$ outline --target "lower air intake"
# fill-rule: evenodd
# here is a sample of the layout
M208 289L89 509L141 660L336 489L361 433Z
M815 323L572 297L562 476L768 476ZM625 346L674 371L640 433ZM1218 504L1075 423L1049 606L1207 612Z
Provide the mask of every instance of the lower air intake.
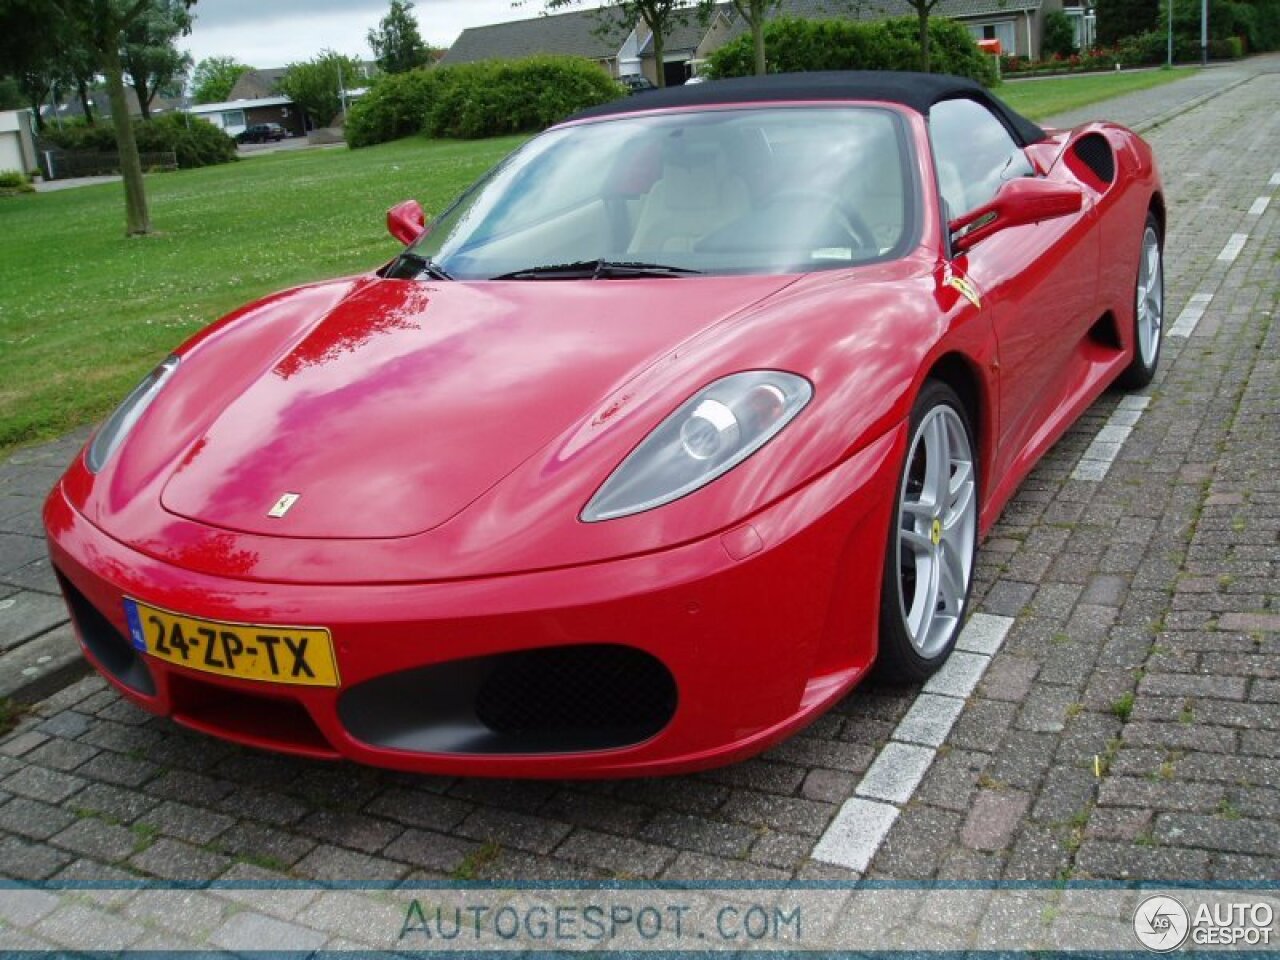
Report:
M606 643L548 648L460 660L402 672L368 681L345 692L339 703L340 718L352 735L372 745L419 752L491 754L540 754L614 749L642 742L659 732L674 715L677 697L674 679L659 659L634 648Z

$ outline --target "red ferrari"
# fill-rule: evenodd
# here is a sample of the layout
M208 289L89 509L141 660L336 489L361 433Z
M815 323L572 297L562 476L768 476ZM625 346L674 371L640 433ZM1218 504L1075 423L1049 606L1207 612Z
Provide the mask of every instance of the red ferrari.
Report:
M162 363L100 428L50 496L44 513L53 560L87 658L130 700L185 725L254 747L440 774L554 777L642 775L692 770L739 760L805 726L877 665L896 678L923 679L947 660L967 611L977 543L1032 465L1111 381L1150 381L1161 350L1164 205L1151 149L1133 133L1101 122L1062 132L1039 129L971 82L935 75L852 73L749 78L652 93L591 110L530 140L428 224L412 201L390 211L389 228L408 248L376 272L290 290L245 307L193 337Z

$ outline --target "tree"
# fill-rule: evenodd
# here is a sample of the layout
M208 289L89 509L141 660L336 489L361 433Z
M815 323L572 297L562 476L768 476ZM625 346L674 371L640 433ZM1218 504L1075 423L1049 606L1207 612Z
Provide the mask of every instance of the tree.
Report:
M196 104L225 102L229 97L236 83L245 73L250 72L253 68L227 56L215 56L201 60L192 73L193 97Z
M390 11L381 21L378 28L368 32L368 41L381 71L386 74L402 73L426 65L430 59L430 49L420 36L416 20L411 11L415 5L411 0L391 0Z
M1152 30L1156 27L1162 5L1158 0L1097 0L1096 7L1097 41L1102 46L1113 46L1121 39Z
M41 110L54 87L68 81L61 55L65 47L66 31L58 20L52 17L43 0L0 0L0 71L10 76L19 89L26 104L34 113L38 129L45 128Z
M308 62L290 64L279 85L281 92L305 110L317 125L326 125L341 112L343 105L340 91L365 82L360 61L325 49L320 55Z
M665 86L664 68L665 40L674 28L687 23L693 18L704 19L712 7L700 0L621 0L611 6L598 10L602 20L602 29L607 31L619 27L627 29L642 21L651 30L656 66L657 86ZM554 11L577 5L581 0L544 0L546 11Z
M124 184L127 236L148 234L152 230L140 159L125 93L122 50L126 31L147 12L154 0L5 0L6 3L25 2L36 7L46 23L60 24L72 42L93 56L105 76L111 107L121 173ZM187 10L196 0L172 0Z
M25 106L25 97L17 80L10 76L2 76L0 80L0 110L8 110L19 109Z
M1046 57L1056 55L1062 57L1068 57L1076 52L1073 29L1070 21L1066 14L1059 10L1050 10L1044 14L1042 29L1042 41L1041 45L1042 55Z
M764 27L769 14L780 6L781 0L732 0L734 8L748 26L752 36L754 53L755 75L764 75L767 71L766 53ZM717 0L701 0L706 9L703 16L709 19L711 12L717 4Z
M918 24L920 52L920 69L924 72L929 72L931 67L929 18L933 9L940 0L906 0L907 4L915 10Z
M189 54L177 50L175 43L177 38L190 32L192 20L185 0L147 0L142 13L129 23L123 31L124 40L121 52L124 68L134 89L143 119L150 120L150 103L161 89L173 89L175 79L184 79L192 64Z

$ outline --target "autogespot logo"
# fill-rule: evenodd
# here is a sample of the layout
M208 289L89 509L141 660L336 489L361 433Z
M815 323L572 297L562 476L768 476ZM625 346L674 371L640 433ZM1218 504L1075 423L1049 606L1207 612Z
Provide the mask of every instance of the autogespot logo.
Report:
M1163 895L1156 895L1148 898L1138 905L1133 918L1134 931L1140 942L1148 949L1157 952L1173 951L1185 941L1190 927L1190 917L1185 907L1176 899Z

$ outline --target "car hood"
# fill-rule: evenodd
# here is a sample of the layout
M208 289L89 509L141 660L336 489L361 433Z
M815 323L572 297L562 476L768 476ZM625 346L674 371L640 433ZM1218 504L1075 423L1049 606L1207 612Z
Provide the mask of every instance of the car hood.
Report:
M358 285L246 386L229 391L224 404L190 444L163 486L162 505L173 514L220 528L248 533L301 538L397 538L429 531L459 513L544 445L595 409L603 397L694 335L788 285L787 276L579 282L429 283L387 280ZM297 498L283 516L268 515L287 493ZM181 376L169 389L181 391Z

